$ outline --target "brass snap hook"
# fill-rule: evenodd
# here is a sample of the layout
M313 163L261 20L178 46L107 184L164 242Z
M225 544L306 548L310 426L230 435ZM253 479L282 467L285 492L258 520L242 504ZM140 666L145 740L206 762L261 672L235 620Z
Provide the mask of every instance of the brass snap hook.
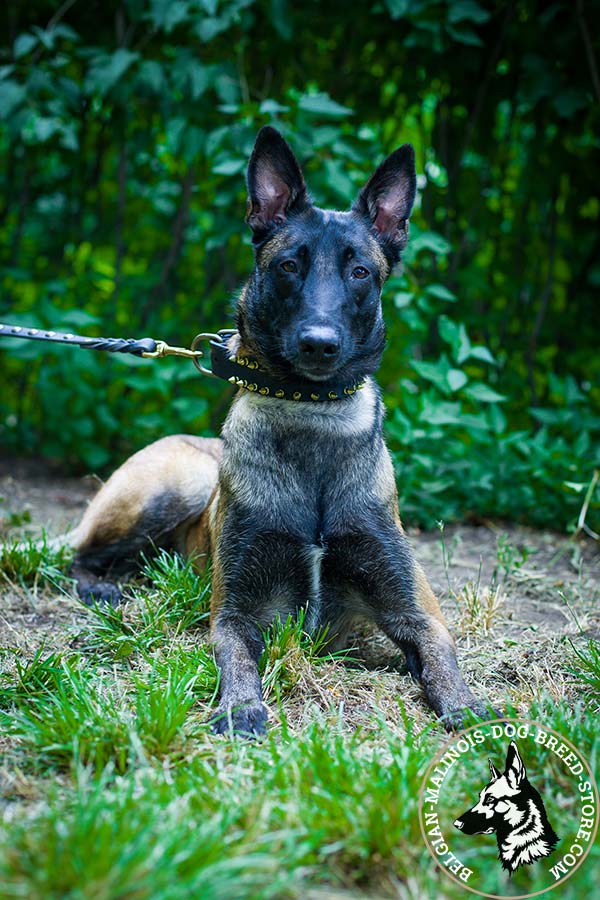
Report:
M204 355L201 352L190 349L170 346L166 342L158 340L160 341L156 341L156 349L151 352L147 351L142 353L143 358L163 358L167 356L175 356L196 359L196 357Z

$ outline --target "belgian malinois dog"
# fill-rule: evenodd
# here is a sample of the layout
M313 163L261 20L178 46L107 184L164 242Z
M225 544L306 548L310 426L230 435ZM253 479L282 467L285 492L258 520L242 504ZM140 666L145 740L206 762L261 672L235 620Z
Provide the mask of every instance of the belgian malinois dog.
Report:
M525 767L515 742L510 741L503 773L489 760L491 780L480 792L478 803L454 821L453 825L467 835L495 833L502 867L512 874L522 865L529 864L549 855L554 849L559 840L550 823L540 794L528 780Z
M460 722L465 707L484 715L486 706L475 699L459 672L454 645L436 599L409 546L400 521L392 462L382 437L383 405L374 377L385 346L380 291L406 243L416 184L414 150L403 144L378 167L348 212L321 210L311 202L299 164L288 144L274 128L261 129L248 165L248 221L253 237L256 264L237 304L237 330L226 345L232 365L251 378L229 378L240 386L218 441L179 434L163 438L130 457L103 486L70 538L76 550L74 570L82 597L115 602L120 591L111 579L130 568L139 555L156 547L171 548L200 562L212 555L211 627L220 671L220 704L212 723L215 731L261 735L268 721L257 666L267 625L305 608L305 625L311 632L325 625L340 643L354 619L361 616L373 621L404 651L410 673L420 680L429 703L450 728Z

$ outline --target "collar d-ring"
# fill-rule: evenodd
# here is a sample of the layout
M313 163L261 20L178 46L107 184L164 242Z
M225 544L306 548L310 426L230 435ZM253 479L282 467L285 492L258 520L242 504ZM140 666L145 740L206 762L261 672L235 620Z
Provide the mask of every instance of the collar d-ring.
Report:
M201 333L196 335L191 344L191 350L197 352L204 341L214 341L223 342L223 335L212 333ZM200 362L200 357L196 356L192 359L195 366L202 374L214 377L214 373Z

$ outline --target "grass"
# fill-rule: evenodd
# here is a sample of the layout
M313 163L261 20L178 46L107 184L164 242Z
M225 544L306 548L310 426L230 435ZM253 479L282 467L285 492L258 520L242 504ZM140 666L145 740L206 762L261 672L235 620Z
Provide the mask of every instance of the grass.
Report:
M570 671L581 682L586 686L588 698L591 706L595 706L596 712L600 711L600 643L590 639L585 650L581 651L574 648L575 660L576 667Z
M36 643L27 625L7 630L0 656L0 798L5 826L0 836L0 899L59 900L279 900L459 898L466 895L436 868L426 853L418 822L418 787L431 760L448 737L423 705L415 683L394 669L396 656L375 646L376 670L356 664L368 647L367 637L349 654L329 654L326 632L311 640L304 632L303 616L276 623L268 632L260 666L272 720L266 739L252 743L212 735L207 727L219 685L207 627L210 582L177 556L165 553L146 563L141 580L128 588L129 601L119 609L85 608L42 587L39 578L9 552L11 583L19 581L11 613L15 623L21 608L42 617L62 608L70 614ZM539 579L529 562L537 555L499 536L493 556L473 580L456 577L466 548L457 538L443 544L445 599L471 683L483 682L496 703L501 696L507 714L538 719L570 738L597 770L600 757L600 647L588 635L590 600L581 565L569 586ZM599 849L560 890L566 900L594 894L600 863ZM561 631L545 634L543 623L534 628L527 603L543 588L544 601L560 611ZM559 809L565 786L540 773L537 784ZM542 746L528 755L528 767L543 774L548 755ZM38 561L41 570L57 562L47 544ZM486 854L495 873L495 846L481 844L476 852ZM474 789L465 779L457 788L468 798Z
M48 543L46 534L42 533L41 538L34 540L31 536L27 536L20 540L8 540L0 543L0 571L5 581L16 582L21 585L43 586L49 584L56 587L68 580L66 574L68 568L71 561L71 552L65 547L56 547Z

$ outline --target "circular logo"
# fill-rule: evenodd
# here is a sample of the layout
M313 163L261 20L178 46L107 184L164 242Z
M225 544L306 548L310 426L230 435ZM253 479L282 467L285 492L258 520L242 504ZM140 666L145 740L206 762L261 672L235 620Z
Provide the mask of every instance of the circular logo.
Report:
M419 815L422 834L429 851L438 866L464 889L485 897L518 900L535 896L563 884L584 862L593 844L598 827L599 796L595 778L587 761L568 739L539 722L513 719L498 719L476 725L457 734L440 750L427 769L419 795Z

